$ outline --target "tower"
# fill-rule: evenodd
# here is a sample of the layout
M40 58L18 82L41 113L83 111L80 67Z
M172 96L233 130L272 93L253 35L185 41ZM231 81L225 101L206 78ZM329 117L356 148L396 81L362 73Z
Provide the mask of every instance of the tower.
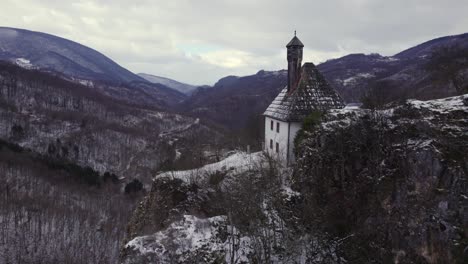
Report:
M294 31L294 36L292 40L287 44L287 50L288 72L288 92L292 92L297 86L300 79L302 62L303 54L303 49L304 45L297 37Z
M345 107L341 98L329 84L313 63L306 63L302 66L303 52L303 44L297 37L295 32L293 39L287 45L288 77L288 83L272 102L263 114L265 118L265 124L264 148L265 152L281 161L284 165L288 166L295 162L294 150L295 138L297 134L300 130L303 122L310 114L318 111L323 112L333 109L339 109Z

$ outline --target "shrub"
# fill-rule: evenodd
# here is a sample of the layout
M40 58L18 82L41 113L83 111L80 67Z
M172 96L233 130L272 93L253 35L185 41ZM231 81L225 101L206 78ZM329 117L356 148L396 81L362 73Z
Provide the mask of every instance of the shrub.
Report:
M216 186L223 181L227 173L228 172L222 171L217 171L215 172L210 174L208 180L210 185Z
M111 181L113 184L117 184L119 181L118 176L113 173L105 172L103 176L103 182Z
M134 179L134 180L126 185L124 190L126 194L136 193L142 190L143 190L143 185L138 179Z
M306 132L310 132L314 130L318 124L320 124L323 113L320 111L314 111L305 118L303 122L302 127L298 132L294 140L294 141L295 150L300 143L305 137L306 136Z
M19 153L19 152L23 152L24 149L20 146L17 144L8 142L0 139L0 149L2 149L4 147L10 150L11 151Z
M21 139L24 135L24 130L22 126L16 124L12 126L11 131L11 135L14 140L16 140Z

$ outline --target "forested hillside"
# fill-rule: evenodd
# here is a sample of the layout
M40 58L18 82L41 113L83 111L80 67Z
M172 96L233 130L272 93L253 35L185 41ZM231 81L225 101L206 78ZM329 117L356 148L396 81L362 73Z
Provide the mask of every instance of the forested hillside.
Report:
M128 179L139 178L147 181L154 172L160 169L161 165L172 162L176 154L175 140L182 139L201 133L201 137L216 139L220 134L192 118L148 108L138 106L103 95L92 87L81 85L35 70L28 70L9 64L0 64L0 138L58 159L63 159L84 166L89 166L102 173L108 171Z
M151 177L159 171L176 166L189 167L202 164L208 159L204 153L212 148L211 143L222 140L222 135L214 129L205 125L196 119L143 106L139 106L104 94L95 88L67 80L62 77L1 62L0 67L0 178L2 182L0 189L0 263L116 263L129 216L151 181Z
M55 160L44 155L38 155L17 145L1 141L0 142L0 167L2 184L0 188L0 263L116 263L123 234L120 230L124 230L138 195L121 192L123 185L114 174L107 173L102 175L88 167L81 167L73 164Z

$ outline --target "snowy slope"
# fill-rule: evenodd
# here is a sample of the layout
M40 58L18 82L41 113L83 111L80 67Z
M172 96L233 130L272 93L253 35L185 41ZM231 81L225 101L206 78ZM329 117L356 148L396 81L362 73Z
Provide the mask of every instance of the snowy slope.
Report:
M186 182L190 182L196 178L197 179L203 178L207 175L217 172L224 171L229 171L230 174L239 174L253 168L257 163L262 162L263 156L263 152L258 152L250 154L243 152L237 152L232 155L216 163L208 164L200 168L195 169L191 170L179 171L171 171L162 173L156 176L156 178L168 177L180 179Z
M132 240L125 245L126 250L136 251L133 253L146 262L155 263L174 263L174 259L179 263L219 263L217 261L223 260L228 263L233 253L236 260L240 262L248 260L247 255L252 251L249 247L250 241L249 237L241 237L239 247L234 252L230 251L232 237L240 234L237 230L231 226L227 225L226 216L216 216L204 219L191 215L183 215L182 219L173 223L167 228L152 235L137 237ZM137 259L132 259L127 263L135 263ZM227 234L228 239L224 238Z
M44 33L14 28L0 27L0 60L4 60L19 63L20 66L25 65L42 69L50 70L80 79L108 81L123 83L135 81L145 81L144 79L120 66L109 58L95 50L75 42L62 38Z
M289 207L299 194L277 181L271 173L277 169L265 159L261 152L249 154L241 152L237 152L222 161L207 165L197 170L171 172L158 175L154 180L152 189L139 205L127 229L128 240L122 250L122 263L128 264L147 263L273 263L281 264L292 263L308 263L309 258L317 261L323 258L322 250L312 236L295 236L273 204L277 202ZM223 175L218 183L201 179L191 180L193 175L207 176L212 175ZM244 217L252 217L248 229L238 221ZM309 257L311 251L315 254ZM247 204L242 203L243 198ZM269 184L275 184L274 188Z
M158 83L178 91L183 93L189 95L197 88L197 86L191 85L184 83L178 82L178 81L163 77L153 75L144 73L139 73L138 75L143 78L150 82L154 83Z

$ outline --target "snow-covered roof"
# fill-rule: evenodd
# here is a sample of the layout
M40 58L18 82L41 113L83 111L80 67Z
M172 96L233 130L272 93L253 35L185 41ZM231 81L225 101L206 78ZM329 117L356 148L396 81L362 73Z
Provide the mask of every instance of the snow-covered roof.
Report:
M283 89L266 110L263 115L283 121L296 121L300 122L308 115L314 111L325 111L331 109L339 109L344 107L345 105L341 98L337 93L328 83L318 70L313 63L305 63L302 68L301 78L297 87L294 91L288 92L287 86Z

